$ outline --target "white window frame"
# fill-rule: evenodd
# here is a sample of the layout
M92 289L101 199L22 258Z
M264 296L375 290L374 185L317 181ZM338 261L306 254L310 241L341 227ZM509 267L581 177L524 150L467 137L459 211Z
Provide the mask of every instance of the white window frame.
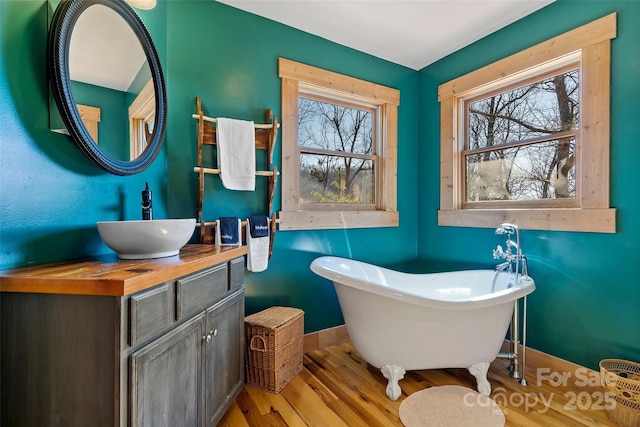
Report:
M440 209L438 213L438 224L442 226L493 227L502 222L511 222L530 229L616 233L615 209L610 207L609 163L610 57L610 40L616 37L616 14L614 13L597 20L441 85L438 89L438 98L441 104L441 166ZM580 189L576 207L548 207L542 200L538 205L525 207L468 208L464 206L464 186L463 161L461 153L464 148L463 131L460 124L462 101L472 94L523 76L536 67L559 62L573 55L579 57L580 63L581 107L577 146L579 164L577 168L577 185Z
M399 103L399 91L394 89L335 73L279 57L279 73L282 83L282 208L279 214L279 230L363 228L374 227L397 227L399 223L399 214L397 210L397 110ZM300 151L298 145L298 97L306 92L328 95L335 98L371 106L378 110L378 136L376 182L376 204L375 209L366 208L358 209L352 205L345 207L333 205L325 207L311 206L306 207L299 203Z

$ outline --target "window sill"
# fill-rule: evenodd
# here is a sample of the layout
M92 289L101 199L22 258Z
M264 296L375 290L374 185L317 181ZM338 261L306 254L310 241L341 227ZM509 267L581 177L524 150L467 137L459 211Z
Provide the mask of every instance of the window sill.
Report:
M399 212L395 211L279 211L279 231L296 230L333 229L362 228L393 227L399 226Z
M585 232L616 233L616 208L586 209L568 209L504 209L442 210L438 210L438 226L445 226L495 228L497 224L505 222L516 223L520 228L528 229Z

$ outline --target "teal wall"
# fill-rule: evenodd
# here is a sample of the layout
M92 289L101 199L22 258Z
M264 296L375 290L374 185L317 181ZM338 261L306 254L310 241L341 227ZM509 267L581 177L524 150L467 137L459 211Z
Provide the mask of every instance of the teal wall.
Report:
M398 149L398 206L400 213L400 228L315 231L279 231L275 237L274 252L267 271L246 275L247 312L252 313L273 305L292 305L305 310L305 330L309 332L342 324L343 320L332 284L310 272L309 265L319 255L332 254L381 263L399 262L414 258L417 252L415 195L417 178L417 147L418 73L414 71L335 44L328 41L212 1L169 1L168 5L167 58L166 70L170 105L167 136L169 195L169 212L175 216L194 216L196 203L196 174L191 171L195 163L196 146L195 120L190 117L195 111L195 98L201 97L205 114L214 117L231 117L264 122L264 110L269 107L280 118L281 100L281 86L277 68L278 56L400 89ZM204 216L211 219L230 215L244 217L266 212L263 182L258 177L256 193L224 190L218 176L206 176ZM280 136L278 138L273 161L280 167ZM212 151L207 151L204 158L215 165ZM277 192L274 208L280 208L280 191Z
M398 204L401 222L398 228L278 232L268 271L246 274L247 314L275 304L298 306L305 310L305 331L310 332L344 323L332 285L308 271L310 262L319 255L332 254L401 268L438 269L492 265L491 249L501 242L490 229L438 227L439 183L439 109L436 85L615 10L619 13L618 38L613 42L612 89L612 205L618 209L618 234L602 234L523 231L523 246L539 288L530 298L529 344L538 349L594 368L601 357L640 359L638 300L640 286L635 280L634 264L639 261L640 222L633 219L640 203L631 183L640 178L634 159L640 157L637 123L640 94L640 56L635 46L640 42L640 2L614 1L558 2L418 72L212 1L160 1L154 10L139 12L154 39L164 67L169 104L167 134L161 155L146 172L126 178L106 174L85 159L68 137L48 131L48 90L46 76L47 4L44 0L1 0L0 11L0 269L112 252L101 243L95 227L96 220L140 219L140 192L147 180L154 193L155 218L194 217L196 201L195 150L195 97L202 97L206 114L262 121L265 107L280 117L280 81L277 75L278 56L400 89L398 144ZM208 176L204 214L211 220L224 215L243 216L265 212L263 189L252 193L225 191L216 176ZM278 137L275 163L280 166L280 141ZM279 190L273 207L280 208Z
M438 85L557 35L613 12L618 12L618 37L612 41L611 88L611 206L617 208L617 234L579 233L523 230L522 247L529 260L530 275L536 280L537 289L529 298L528 346L595 369L600 359L612 357L640 360L640 282L635 268L640 261L640 224L638 220L640 171L638 164L640 153L638 116L640 109L640 1L565 1L561 0L425 68L420 71L420 160L423 165L419 177L419 258L449 263L493 263L491 250L498 244L504 245L504 239L494 235L493 229L437 227L437 212L439 205L439 127L440 114L437 92Z
M206 114L264 121L264 108L270 108L280 117L280 83L277 70L278 56L306 63L400 89L398 199L401 225L397 228L278 233L269 269L262 273L248 273L246 280L248 314L278 303L304 308L307 332L343 324L333 285L309 272L309 263L320 254L339 254L378 263L406 261L417 254L415 197L417 140L418 72L402 67L212 1L160 1L153 11L138 11L155 41L165 72L168 97L168 126L163 152L149 170L129 178L106 174L86 160L68 137L48 132L46 61L47 19L48 6L45 1L1 0L0 4L1 52L0 79L1 133L0 156L0 269L112 252L101 241L94 226L97 220L140 219L140 192L147 180L154 193L154 217L196 217L196 176L194 172L196 139L194 114L196 96L202 97ZM257 193L225 191L217 176L207 176L205 214L209 220L226 215L244 216L265 213L265 195L259 180ZM278 137L275 164L280 165L280 141ZM280 209L279 192L273 208Z
M0 8L0 268L5 268L70 259L111 252L100 240L95 224L98 220L141 219L141 192L147 181L154 192L156 214L160 217L166 216L166 147L151 167L142 173L129 177L119 177L107 174L87 160L67 136L49 132L49 96L46 65L46 53L49 7L46 1L11 1L1 0ZM165 5L160 5L157 13L149 17L148 24L151 31L163 36L166 25ZM162 60L166 60L166 44L161 37L157 47Z
M129 145L122 142L129 140L128 122L128 106L135 96L131 96L131 100L129 100L128 93L121 91L108 88L80 82L72 81L71 88L76 104L86 105L94 107L100 108L100 123L98 127L98 140L100 148L108 153L113 157L118 159L127 161L130 157L130 149Z

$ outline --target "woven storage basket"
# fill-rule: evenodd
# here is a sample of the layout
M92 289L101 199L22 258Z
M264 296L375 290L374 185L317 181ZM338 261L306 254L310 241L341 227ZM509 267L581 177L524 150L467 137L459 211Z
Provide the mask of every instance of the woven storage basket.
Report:
M605 359L600 362L600 369L603 385L608 393L613 393L616 403L615 407L607 412L608 417L619 426L628 427L640 427L640 363L617 359Z
M277 393L293 378L303 369L303 349L304 311L295 308L275 306L252 315L245 317L246 349L246 380L249 385L265 390Z

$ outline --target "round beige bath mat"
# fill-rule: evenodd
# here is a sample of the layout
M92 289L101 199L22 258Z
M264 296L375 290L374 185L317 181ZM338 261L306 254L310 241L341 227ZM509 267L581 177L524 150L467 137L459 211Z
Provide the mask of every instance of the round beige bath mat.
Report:
M505 425L505 416L501 409L492 399L466 387L454 385L447 385L443 386L435 386L412 394L401 403L399 410L399 416L405 427L462 427L467 426L474 427L478 426L489 427Z

